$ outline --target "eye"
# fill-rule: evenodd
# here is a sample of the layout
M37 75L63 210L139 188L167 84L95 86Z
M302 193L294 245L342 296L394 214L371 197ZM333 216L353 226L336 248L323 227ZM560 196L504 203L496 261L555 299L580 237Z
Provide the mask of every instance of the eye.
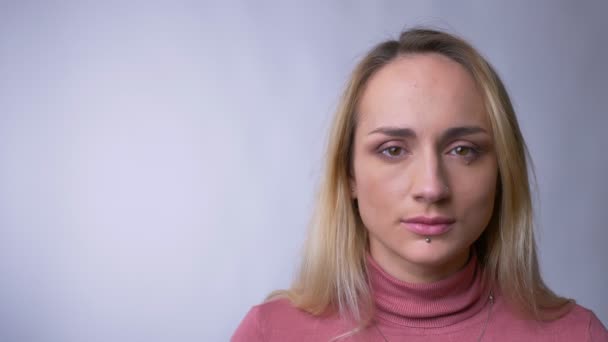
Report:
M471 153L472 149L470 147L466 146L459 146L453 149L454 153L461 156L465 156Z
M476 158L479 154L481 152L475 148L470 146L460 145L449 151L449 154L464 158L469 161Z
M383 149L381 152L383 155L389 158L397 158L401 156L405 153L404 149L398 146L391 146Z

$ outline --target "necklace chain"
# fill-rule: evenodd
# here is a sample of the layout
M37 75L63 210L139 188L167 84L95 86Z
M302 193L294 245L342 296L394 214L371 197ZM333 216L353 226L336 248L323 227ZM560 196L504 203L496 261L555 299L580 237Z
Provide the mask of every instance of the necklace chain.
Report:
M491 314L493 305L494 303L494 299L493 292L491 291L488 298L490 304L488 309L488 313L481 332L477 340L479 342L480 342L485 334ZM378 324L374 324L377 330L384 340L385 342L389 342L389 341L379 327Z

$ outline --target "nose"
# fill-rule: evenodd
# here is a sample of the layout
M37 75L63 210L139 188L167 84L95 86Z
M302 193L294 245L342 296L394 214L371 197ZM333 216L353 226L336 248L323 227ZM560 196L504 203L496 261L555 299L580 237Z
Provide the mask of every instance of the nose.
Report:
M412 187L412 194L415 200L419 202L429 204L439 202L449 197L449 189L446 174L441 160L437 153L428 153L416 161L415 173L412 178L413 182Z

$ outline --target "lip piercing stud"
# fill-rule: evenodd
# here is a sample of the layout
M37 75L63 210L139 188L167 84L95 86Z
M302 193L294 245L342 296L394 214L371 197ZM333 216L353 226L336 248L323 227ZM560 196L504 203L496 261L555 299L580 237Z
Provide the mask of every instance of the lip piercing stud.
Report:
M429 243L431 242L431 238L430 237L426 237L425 240L428 244Z

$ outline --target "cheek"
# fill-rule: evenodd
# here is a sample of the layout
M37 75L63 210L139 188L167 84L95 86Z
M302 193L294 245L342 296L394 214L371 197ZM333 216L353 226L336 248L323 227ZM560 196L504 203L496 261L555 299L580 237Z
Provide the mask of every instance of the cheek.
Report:
M355 175L357 180L357 197L360 215L366 227L371 230L375 230L389 220L395 217L398 204L404 200L399 190L403 188L401 184L403 177L396 175L388 168L383 168L371 161L360 163L356 169Z
M494 208L497 179L497 172L494 170L476 174L475 177L469 178L467 182L463 182L459 190L459 197L454 199L455 204L462 216L463 222L467 225L467 229L478 231L483 231L489 222Z

